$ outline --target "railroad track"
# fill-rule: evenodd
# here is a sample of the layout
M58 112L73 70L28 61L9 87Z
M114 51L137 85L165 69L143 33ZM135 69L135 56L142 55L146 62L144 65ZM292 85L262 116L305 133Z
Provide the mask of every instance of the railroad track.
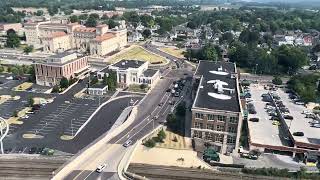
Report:
M133 164L135 165L130 165L127 171L138 175L152 179L180 180L190 179L195 180L209 180L213 179L218 180L228 180L241 179L246 180L251 179L268 180L272 180L275 178L273 177L259 176L259 177L247 174L237 173L230 173L222 172L207 170L203 170L195 168L194 169L190 168L170 167L164 166L160 166Z

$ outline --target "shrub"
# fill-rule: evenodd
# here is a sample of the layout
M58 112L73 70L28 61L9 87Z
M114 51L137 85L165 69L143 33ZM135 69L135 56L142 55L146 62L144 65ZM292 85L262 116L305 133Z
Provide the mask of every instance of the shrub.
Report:
M158 133L157 136L160 142L163 142L163 138L164 140L166 138L166 134L162 128Z
M51 93L59 93L60 89L59 86L55 85L57 86L53 86Z
M273 80L272 81L273 84L278 85L282 85L282 83L283 83L281 78L279 76L275 76Z
M146 147L151 148L155 147L156 143L153 139L148 139L144 144Z

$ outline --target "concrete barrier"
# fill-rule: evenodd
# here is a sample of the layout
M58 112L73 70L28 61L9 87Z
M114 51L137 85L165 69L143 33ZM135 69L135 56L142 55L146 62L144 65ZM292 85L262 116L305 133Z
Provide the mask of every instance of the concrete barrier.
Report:
M137 114L137 107L135 106L132 110L131 114L130 115L126 121L120 126L116 128L111 132L107 132L101 136L96 140L78 153L66 163L61 168L56 171L58 171L56 175L51 179L54 180L61 180L63 179L70 173L74 170L76 170L78 165L81 164L85 163L90 157L94 156L96 150L101 148L106 145L106 143L116 136L124 130L129 127L134 120Z

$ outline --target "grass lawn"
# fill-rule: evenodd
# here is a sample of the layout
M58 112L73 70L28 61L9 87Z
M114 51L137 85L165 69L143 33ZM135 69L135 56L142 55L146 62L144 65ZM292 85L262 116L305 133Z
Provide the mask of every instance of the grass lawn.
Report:
M138 60L147 61L151 63L152 64L161 64L167 62L167 60L163 57L150 53L142 48L143 47L135 46L127 51L122 53L121 52L110 59L109 62L111 64L115 63L123 59L134 60Z
M184 58L183 52L185 52L181 49L177 48L163 47L164 48L159 48L160 50L169 54L178 58Z
M29 88L34 84L29 82L25 82L19 85L14 88L15 91L24 91Z
M131 86L130 84L127 90L129 91L136 92L146 93L148 89L149 88L141 89L140 85L132 84Z
M166 148L173 149L192 149L191 144L191 143L186 141L186 139L182 136L173 132L169 131L170 130L165 130L166 136L163 143L156 143L156 147ZM157 134L154 134L154 136L157 136Z

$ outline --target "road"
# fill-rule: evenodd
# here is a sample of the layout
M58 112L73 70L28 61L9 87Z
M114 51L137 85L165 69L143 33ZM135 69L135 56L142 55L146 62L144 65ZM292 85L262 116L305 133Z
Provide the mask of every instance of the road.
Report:
M119 179L117 172L118 165L128 149L121 145L129 139L131 139L134 143L136 142L150 132L155 128L165 121L166 116L171 112L172 105L169 105L169 101L173 99L170 93L165 91L172 85L173 81L183 78L192 73L186 68L181 69L171 70L166 70L162 73L164 78L160 80L147 96L142 100L138 106L138 112L132 124L127 128L109 141L103 148L97 149L93 152L94 156L86 157L85 164L79 163L75 169L67 175L66 179L70 180L99 179ZM191 91L191 80L189 86L184 88L179 99L176 99L177 102L184 100L184 97L190 97ZM102 173L94 172L97 166L104 163L108 165L107 166ZM177 67L182 67L183 62L175 57L174 56ZM171 60L172 56L161 52L161 55L163 55ZM154 116L158 116L158 119L154 120ZM160 101L164 105L159 106Z

